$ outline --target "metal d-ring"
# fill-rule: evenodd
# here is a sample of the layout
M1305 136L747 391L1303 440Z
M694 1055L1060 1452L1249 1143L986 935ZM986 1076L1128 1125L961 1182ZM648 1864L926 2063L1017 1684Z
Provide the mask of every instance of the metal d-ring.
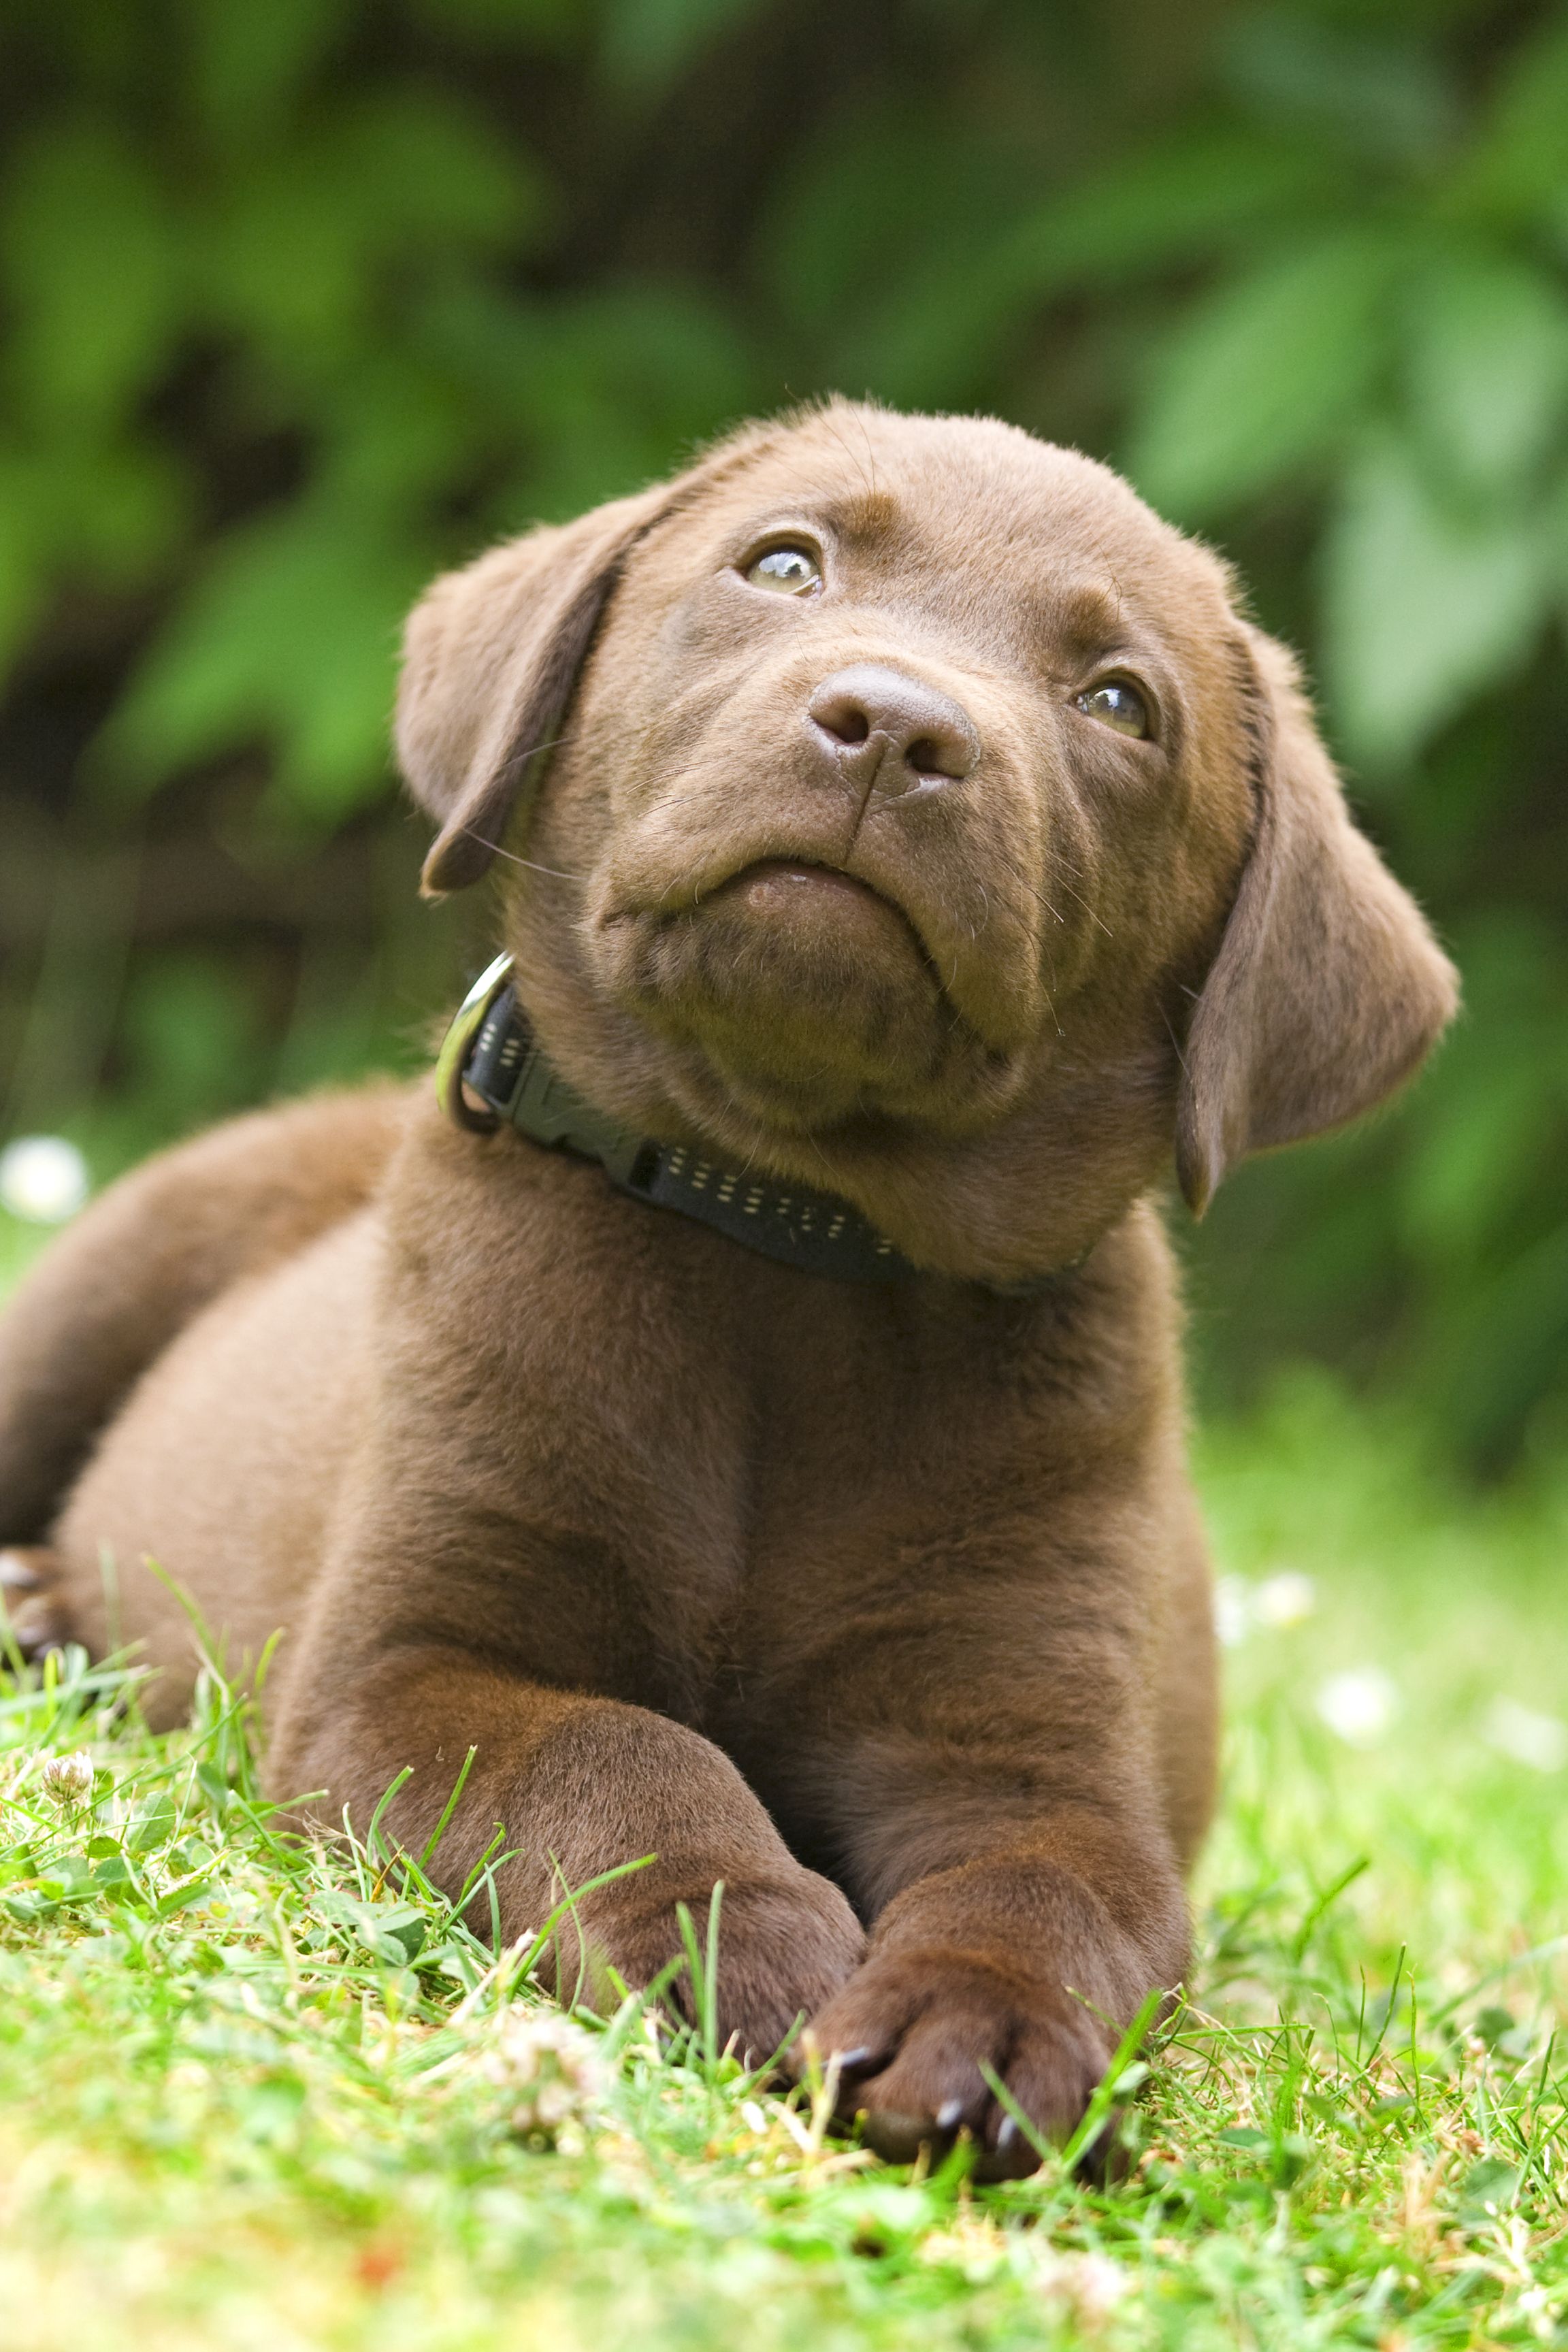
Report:
M438 1055L435 1075L437 1097L446 1116L458 1127L477 1133L492 1133L500 1123L493 1112L474 1110L464 1096L463 1077L474 1044L491 1009L510 981L515 960L509 952L498 956L474 982L448 1028Z

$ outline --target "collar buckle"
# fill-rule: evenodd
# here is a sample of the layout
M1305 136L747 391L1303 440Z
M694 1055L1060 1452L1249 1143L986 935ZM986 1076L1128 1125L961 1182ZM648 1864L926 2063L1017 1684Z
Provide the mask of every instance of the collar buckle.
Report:
M515 960L505 952L495 959L473 983L447 1033L439 1051L435 1076L437 1097L446 1116L461 1129L488 1135L501 1122L496 1109L475 1110L463 1090L471 1054L496 1002L510 985Z

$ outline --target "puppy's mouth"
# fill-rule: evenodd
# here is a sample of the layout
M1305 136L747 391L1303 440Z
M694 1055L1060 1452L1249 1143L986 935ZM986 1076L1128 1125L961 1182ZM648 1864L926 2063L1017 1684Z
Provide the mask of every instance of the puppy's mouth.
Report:
M806 859L772 856L750 863L704 894L700 903L713 908L731 903L750 916L770 923L814 929L824 925L831 927L849 947L858 935L869 944L873 937L890 946L895 931L929 969L931 962L926 944L907 908L861 877L835 866Z
M921 929L901 900L836 863L769 845L769 853L671 891L658 903L604 919L597 933L610 956L614 992L674 1043L697 1049L723 1098L772 1127L822 1129L866 1113L910 1113L930 1101L955 1056L963 1056L967 1031L950 1003Z

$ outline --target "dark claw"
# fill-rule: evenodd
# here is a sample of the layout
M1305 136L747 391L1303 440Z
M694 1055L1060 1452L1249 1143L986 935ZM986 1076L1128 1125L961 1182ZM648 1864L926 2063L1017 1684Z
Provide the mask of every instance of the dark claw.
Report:
M50 1590L57 1558L46 1546L0 1547L0 1617L23 1660L33 1662L68 1641L70 1629L66 1611Z
M63 1649L69 1637L69 1624L62 1610L46 1598L24 1599L8 1611L8 1628L16 1650L25 1663L34 1664L52 1650Z

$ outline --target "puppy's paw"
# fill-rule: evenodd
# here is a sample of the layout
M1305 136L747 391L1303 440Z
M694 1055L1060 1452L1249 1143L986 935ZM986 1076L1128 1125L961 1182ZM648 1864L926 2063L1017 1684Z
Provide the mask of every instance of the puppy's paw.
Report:
M970 2134L980 2150L975 2173L984 2180L1026 2175L1038 2168L1037 2151L993 2094L981 2067L988 2066L1042 2137L1063 2143L1078 2125L1113 2054L1110 2037L1088 2009L1054 1985L1005 1962L952 1947L927 1945L875 1954L808 2027L809 2040L824 2062L837 2057L840 2066L839 2108L846 2120L859 2117L866 2142L890 2161L910 2162L923 2145L939 2156L963 2131Z
M860 1924L840 1890L817 1874L800 1870L785 1874L725 1879L720 1908L716 2004L720 2046L731 2043L744 2065L761 2065L777 2051L802 2020L810 2017L846 1985L864 1956L865 1938ZM602 1923L600 1948L626 1984L647 1985L686 1950L672 1899L649 1916ZM668 2006L689 2025L700 2022L690 1975L682 1973L663 1996ZM711 1884L696 1886L684 1898L705 1958Z
M804 1870L785 1881L759 1880L725 1886L720 1911L718 1987L719 2039L722 2044L736 2035L736 2052L747 2064L760 2064L774 2053L796 2027L838 1993L862 1961L865 1947L864 1930L842 1892L826 1879Z
M0 1548L0 1606L8 1637L25 1661L36 1660L50 1650L60 1648L72 1637L70 1624L58 1588L58 1564L57 1554L44 1546Z

